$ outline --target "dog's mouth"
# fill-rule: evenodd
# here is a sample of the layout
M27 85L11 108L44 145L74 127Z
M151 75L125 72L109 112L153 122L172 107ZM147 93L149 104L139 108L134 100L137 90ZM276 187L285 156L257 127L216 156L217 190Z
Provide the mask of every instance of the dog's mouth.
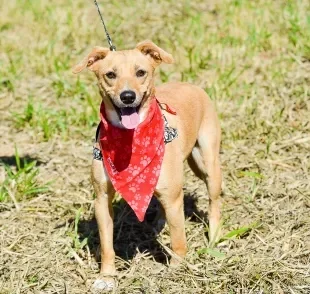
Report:
M116 111L118 115L122 125L127 129L134 129L139 125L140 121L139 110L146 96L146 92L145 92L139 105L137 106L119 107L114 104L112 99L110 97L110 100Z
M134 129L138 126L140 122L140 118L138 113L140 106L140 105L137 107L124 107L120 108L114 105L115 108L119 116L121 122L123 126L127 129Z

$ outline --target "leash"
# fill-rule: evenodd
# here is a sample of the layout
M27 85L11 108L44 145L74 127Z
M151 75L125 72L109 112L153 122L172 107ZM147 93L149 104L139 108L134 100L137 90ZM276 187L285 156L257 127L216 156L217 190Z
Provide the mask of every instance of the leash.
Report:
M98 4L96 0L94 0L94 2L96 6L104 28L108 42L110 46L110 50L112 51L116 51L116 47L113 45L112 40L107 30L107 27L106 26L102 15Z

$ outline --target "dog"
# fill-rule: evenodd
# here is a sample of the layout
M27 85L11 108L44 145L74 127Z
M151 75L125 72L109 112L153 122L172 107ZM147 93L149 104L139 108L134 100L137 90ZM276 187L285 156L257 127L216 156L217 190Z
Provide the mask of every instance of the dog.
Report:
M186 159L194 173L207 184L209 195L209 209L208 213L209 227L209 239L214 243L220 236L220 224L221 186L222 180L219 155L221 131L218 117L210 99L203 89L188 83L174 82L164 84L158 87L154 87L154 71L162 63L170 64L174 62L173 57L151 41L147 40L140 43L133 50L114 51L101 47L96 47L79 63L73 69L74 74L86 69L94 72L98 80L98 85L102 100L103 110L108 127L113 127L121 130L138 128L147 118L152 104L155 98L157 103L166 106L159 109L169 126L177 131L177 137L164 146L164 152L159 159L160 168L154 192L162 207L170 231L172 255L170 263L173 266L179 264L186 254L187 248L185 230L185 220L183 202L183 165ZM116 274L115 261L115 253L113 247L113 215L112 202L116 189L111 180L111 174L118 171L110 167L110 173L107 167L108 162L94 159L92 164L91 177L96 196L95 203L95 214L99 230L101 249L101 264L100 275L94 284L94 288L109 290L115 287L114 278ZM99 137L95 147L104 151Z

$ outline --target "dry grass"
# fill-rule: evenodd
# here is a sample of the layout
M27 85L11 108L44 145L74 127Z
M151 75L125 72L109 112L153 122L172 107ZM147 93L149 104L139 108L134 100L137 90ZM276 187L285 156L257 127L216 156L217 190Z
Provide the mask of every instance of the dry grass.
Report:
M169 237L166 226L158 235L150 224L156 208L156 202L149 210L148 221L140 225L122 200L115 201L116 220L115 243L119 273L117 293L292 293L310 293L310 126L309 122L310 112L309 86L310 80L310 6L307 0L291 1L269 0L249 1L242 0L182 1L111 1L102 4L114 42L118 48L132 47L141 40L150 38L172 53L177 61L175 65L162 67L158 77L158 83L168 80L180 80L192 82L206 89L217 106L223 128L222 161L224 176L223 234L227 240L221 242L216 250L209 248L205 219L208 203L204 186L186 169L186 226L189 250L186 262L180 269L172 270L165 265L169 255ZM92 142L98 117L99 98L93 76L85 74L78 78L70 73L70 67L94 45L106 45L103 29L92 1L21 1L14 0L7 2L1 1L0 34L0 129L1 133L0 158L16 176L12 176L0 165L0 293L89 293L89 287L98 273L98 233L93 216L92 191L89 181ZM24 157L29 162L36 160L39 173L32 178L34 193L26 194L30 187L21 184L36 167L24 171ZM15 143L20 155L20 165L15 162ZM38 189L50 182L48 191Z

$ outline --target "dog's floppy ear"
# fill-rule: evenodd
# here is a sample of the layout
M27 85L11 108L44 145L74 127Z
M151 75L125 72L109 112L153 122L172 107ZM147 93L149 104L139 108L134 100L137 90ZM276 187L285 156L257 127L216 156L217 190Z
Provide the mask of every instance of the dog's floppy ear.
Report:
M73 67L72 72L76 74L80 72L86 68L86 67L91 70L94 71L97 69L96 62L105 58L109 52L110 50L107 48L97 46L93 48L93 49L82 61Z
M172 55L168 53L149 40L145 40L145 41L140 42L136 47L140 52L147 56L151 57L152 59L155 63L155 65L159 65L162 62L170 64L174 62Z

